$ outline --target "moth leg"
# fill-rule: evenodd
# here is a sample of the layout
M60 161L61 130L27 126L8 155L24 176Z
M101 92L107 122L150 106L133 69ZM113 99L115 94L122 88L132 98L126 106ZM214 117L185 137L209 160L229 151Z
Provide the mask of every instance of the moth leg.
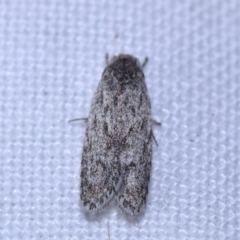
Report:
M153 119L151 119L152 123L155 125L161 126L162 124L162 123L157 121Z
M86 123L88 119L89 118L78 118L76 119L72 119L67 122L70 123L72 122L84 120Z
M153 131L152 130L151 134L154 141L157 146L159 146L157 141L154 135Z
M105 55L105 60L107 67L109 64L109 56L107 52Z
M144 62L142 63L142 67L143 69L146 65L148 61L148 57L145 57Z
M151 119L152 124L160 126L162 125L161 122L159 122L153 119ZM153 139L157 146L158 146L158 143L154 135L153 131L151 131L151 134Z

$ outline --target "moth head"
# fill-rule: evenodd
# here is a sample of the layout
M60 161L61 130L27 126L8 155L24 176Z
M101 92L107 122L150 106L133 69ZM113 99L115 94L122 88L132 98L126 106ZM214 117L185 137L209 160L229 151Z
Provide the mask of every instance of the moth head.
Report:
M123 66L121 67L126 67L133 66L141 68L141 64L140 64L139 60L131 55L125 54L118 54L120 55L113 56L110 60L109 65L113 64L114 63L118 65L119 67Z
M106 71L111 74L111 76L115 78L120 85L126 84L138 81L138 80L144 76L143 74L142 67L138 59L130 55L122 54L120 54L120 55L112 57L108 65L105 70Z

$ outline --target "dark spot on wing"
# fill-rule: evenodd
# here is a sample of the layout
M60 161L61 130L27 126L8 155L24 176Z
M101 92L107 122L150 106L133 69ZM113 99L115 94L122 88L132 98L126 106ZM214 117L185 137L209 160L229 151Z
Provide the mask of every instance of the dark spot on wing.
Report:
M107 104L104 108L104 114L106 114L109 110L109 105Z
M124 200L123 205L126 209L129 205L128 201Z
M118 97L116 96L114 96L113 103L115 107L118 105Z
M145 128L146 122L147 121L143 120L142 121L140 128L142 130Z
M141 105L142 107L143 99L142 94L140 94L139 98L140 96L139 100L139 104L138 108L140 109Z
M96 208L96 205L93 203L91 203L90 206L90 210L92 210Z
M104 127L103 125L104 133L107 134L108 132L108 125L105 121L104 123Z
M134 106L132 106L131 108L134 118L136 115L136 111Z

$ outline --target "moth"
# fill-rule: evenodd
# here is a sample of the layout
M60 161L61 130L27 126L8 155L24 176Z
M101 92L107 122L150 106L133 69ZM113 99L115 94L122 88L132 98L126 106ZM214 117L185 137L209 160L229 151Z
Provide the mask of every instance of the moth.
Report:
M131 215L137 215L145 208L148 191L148 186L150 178L152 150L152 130L151 105L143 71L143 67L146 63L146 61L141 65L138 59L130 55L121 54L112 58L103 72L102 77L93 98L89 115L86 121L86 130L82 154L81 171L81 183L80 196L84 207L90 211L96 211L101 209L107 205L114 197L119 207L125 212Z

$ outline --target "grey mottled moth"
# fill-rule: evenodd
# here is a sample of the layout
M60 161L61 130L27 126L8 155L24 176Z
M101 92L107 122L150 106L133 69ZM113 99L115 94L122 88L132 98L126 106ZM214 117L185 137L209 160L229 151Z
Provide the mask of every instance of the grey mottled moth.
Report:
M88 117L86 123L87 124L83 149L81 167L81 199L85 208L91 211L96 211L101 209L115 197L118 205L123 211L132 215L136 215L142 211L145 207L151 168L152 142L152 127L150 98L149 98L142 66L136 58L130 55L121 54L112 58L103 72L101 80L94 95L89 116Z

